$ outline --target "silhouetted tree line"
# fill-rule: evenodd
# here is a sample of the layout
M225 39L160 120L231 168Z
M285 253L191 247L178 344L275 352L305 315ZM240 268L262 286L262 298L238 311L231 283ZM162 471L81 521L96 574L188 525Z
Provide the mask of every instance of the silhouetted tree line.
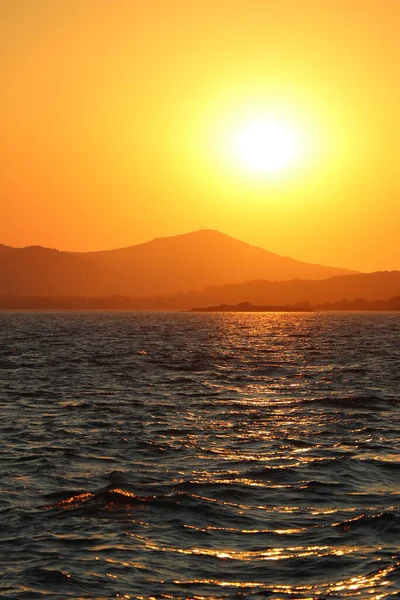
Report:
M162 310L176 307L169 305L168 298L141 298L119 295L95 297L85 297L81 296L73 297L18 296L2 295L0 299L0 309L19 309L58 310L62 309L79 310L83 309L94 310ZM386 300L379 300L369 301L363 298L359 298L351 300L345 299L335 302L329 302L313 305L307 301L290 305L285 305L286 310L290 306L295 309L342 311L400 311L400 296L396 296Z
M125 296L116 295L107 297L85 297L81 296L73 297L53 297L31 296L0 296L0 309L31 309L54 310L65 309L78 310L82 309L97 310L113 309L124 310L134 310L159 308L158 303L150 302L148 298L144 299Z
M379 300L369 301L363 298L359 298L351 300L346 299L336 302L328 302L316 305L312 308L316 310L340 310L344 311L348 310L353 311L400 311L400 296L396 296L386 300Z

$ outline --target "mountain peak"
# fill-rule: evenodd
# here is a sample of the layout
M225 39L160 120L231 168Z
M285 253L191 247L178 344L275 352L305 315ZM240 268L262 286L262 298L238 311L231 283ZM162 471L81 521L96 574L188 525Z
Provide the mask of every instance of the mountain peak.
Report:
M240 243L245 244L245 243L217 230L209 229L201 229L170 236L166 236L155 238L152 240L139 245L150 244L154 242L167 242L180 241L201 243L214 242L225 240L229 240Z

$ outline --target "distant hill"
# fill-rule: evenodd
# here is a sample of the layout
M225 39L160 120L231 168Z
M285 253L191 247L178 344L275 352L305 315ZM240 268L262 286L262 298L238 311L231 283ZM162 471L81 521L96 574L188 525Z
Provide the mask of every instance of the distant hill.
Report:
M310 309L319 310L400 310L400 271L392 271L334 277L326 280L318 281L295 280L284 282L255 281L239 284L220 286L212 286L199 291L164 295L135 297L121 294L94 296L87 296L83 294L69 295L12 295L0 294L0 308L77 309L113 309L134 310L151 309L184 310L209 307L212 311L220 305L250 305L263 308L306 310Z
M82 253L61 252L57 250L36 246L23 248L13 248L0 245L0 294L50 296L65 296L82 295L90 297L100 295L127 294L133 296L149 296L176 293L183 293L208 286L231 284L257 279L282 281L297 278L316 280L353 272L342 269L311 264L284 257L248 244L216 231L205 230L178 236L156 239L150 242L116 250Z
M0 246L0 294L6 294L18 296L29 296L34 295L43 296L78 295L98 295L114 289L118 283L115 273L110 269L92 262L84 258L66 252L35 246L24 248L16 248Z
M289 304L299 304L307 302L313 305L321 305L327 302L331 303L364 298L366 301L385 300L400 295L400 271L392 271L390 272L379 272L332 277L321 281L314 281L299 279L288 281L274 282L262 280L256 280L242 283L219 286L209 286L200 291L160 298L159 303L160 308L168 306L172 308L188 308L213 306L221 304L236 304L245 301L255 305L268 305L281 306ZM153 298L153 306L158 307Z

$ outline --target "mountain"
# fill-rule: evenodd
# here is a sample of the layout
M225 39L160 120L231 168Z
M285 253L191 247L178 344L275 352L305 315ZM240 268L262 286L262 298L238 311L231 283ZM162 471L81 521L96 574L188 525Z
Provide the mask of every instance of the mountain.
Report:
M35 246L23 248L0 247L0 294L56 296L128 294L134 296L145 296L185 292L207 286L241 282L255 279L282 280L301 278L316 280L336 275L353 273L348 270L311 264L284 257L248 244L216 231L204 230L172 237L161 238L145 243L116 250L81 253L61 252L57 250Z
M203 230L178 236L156 239L149 242L117 250L86 253L85 257L98 264L112 268L121 274L130 294L134 291L135 295L146 295L164 293L183 292L193 289L200 289L206 286L240 282L258 278L273 280L287 280L299 277L309 279L320 279L341 274L350 274L350 271L306 263L278 255L263 249L248 244L216 231Z

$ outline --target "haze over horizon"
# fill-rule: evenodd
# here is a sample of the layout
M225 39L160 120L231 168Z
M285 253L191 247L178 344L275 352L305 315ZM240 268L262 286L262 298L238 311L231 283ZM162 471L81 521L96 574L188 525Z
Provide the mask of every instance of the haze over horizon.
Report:
M0 2L1 80L0 85L1 169L0 243L13 246L41 245L71 251L88 251L120 248L204 228L217 230L278 254L307 262L366 271L400 269L400 245L397 226L400 221L399 122L400 85L398 76L400 3L392 0L303 0L260 1L156 0L145 2L86 0L57 3L50 0Z

